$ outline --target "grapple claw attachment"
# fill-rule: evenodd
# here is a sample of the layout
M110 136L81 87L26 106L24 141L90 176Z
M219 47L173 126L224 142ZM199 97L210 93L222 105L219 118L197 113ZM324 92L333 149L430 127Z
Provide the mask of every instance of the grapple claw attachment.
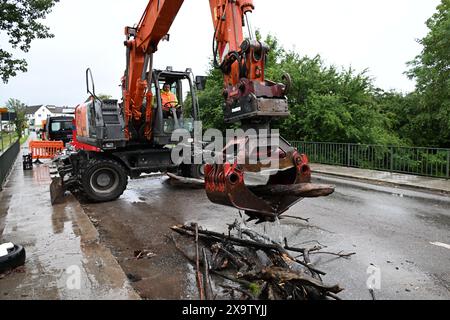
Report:
M237 208L245 212L249 217L249 221L258 220L258 223L275 221L277 217L285 212L291 207L304 198L327 196L334 192L333 186L311 184L311 172L306 155L300 155L297 150L286 143L285 147L274 154L279 158L279 167L277 171L272 170L265 183L255 185L248 182L250 176L264 172L264 168L260 164L252 165L243 165L228 162L221 164L207 165L205 169L205 181L207 196L214 203Z

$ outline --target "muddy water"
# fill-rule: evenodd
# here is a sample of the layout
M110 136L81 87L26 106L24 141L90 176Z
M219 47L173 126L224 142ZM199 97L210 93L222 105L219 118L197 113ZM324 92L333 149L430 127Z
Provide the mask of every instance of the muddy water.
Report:
M182 212L192 212L192 205L195 201L195 196L182 200L178 191L162 188L160 179L154 178L141 180L132 181L122 197L118 200L113 202L100 204L83 204L86 213L96 222L103 242L110 248L125 272L133 282L133 286L144 299L197 299L196 287L191 265L178 251L173 244L169 227L188 221ZM134 256L136 250L145 250L154 254L153 258L136 260ZM180 208L180 200L183 204Z
M287 218L275 224L248 225L255 230L270 236L277 241L287 238L290 245L300 247L311 247L321 243L329 252L357 252L351 259L340 259L334 256L315 254L310 257L316 267L327 273L323 282L331 285L338 284L347 289L339 295L345 299L371 299L367 286L368 268L374 265L380 268L382 276L381 289L376 292L377 299L446 299L450 297L448 272L450 264L447 249L430 245L435 242L450 243L447 220L450 206L448 198L433 196L390 188L348 183L344 184L337 182L337 192L330 197L304 200L289 211L289 215L311 219L311 223ZM212 231L227 232L227 225L242 219L236 209L213 205L207 198L204 191L174 188L165 183L165 177L130 181L129 188L119 200L105 204L82 204L89 216L96 220L101 239L112 251L125 271L137 281L132 284L144 298L157 299L186 299L198 297L192 268L167 237L171 235L170 226L194 222ZM133 257L133 251L146 249L155 253L157 257L136 261ZM324 180L317 182L326 183L331 181ZM404 197L397 197L400 192Z

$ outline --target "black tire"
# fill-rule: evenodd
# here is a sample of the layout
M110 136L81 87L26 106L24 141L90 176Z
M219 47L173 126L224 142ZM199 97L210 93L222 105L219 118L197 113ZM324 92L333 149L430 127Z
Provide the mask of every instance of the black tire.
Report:
M9 250L7 256L0 257L0 274L10 270L12 270L25 264L26 257L26 253L24 248L23 247L19 245L15 245L13 249L10 252Z
M91 159L83 171L81 178L81 191L87 200L93 202L109 202L118 199L126 189L128 181L128 176L123 166L116 161L109 159Z
M181 164L177 169L176 175L177 174L179 176L186 177L190 177L191 172L190 171L190 167L189 165Z
M205 178L205 174L204 170L205 168L205 164L199 165L195 165L195 164L190 166L190 175L192 178L199 179L203 179Z

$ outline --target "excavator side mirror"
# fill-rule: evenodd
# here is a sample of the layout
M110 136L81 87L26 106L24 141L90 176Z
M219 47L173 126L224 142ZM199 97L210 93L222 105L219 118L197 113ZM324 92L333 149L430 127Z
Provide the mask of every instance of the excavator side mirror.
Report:
M94 96L95 98L95 86L91 69L89 67L86 71L86 80L87 92L90 96ZM92 85L92 91L90 87L90 86L90 82Z
M196 76L195 82L197 90L201 91L205 90L206 86L207 77L205 76Z

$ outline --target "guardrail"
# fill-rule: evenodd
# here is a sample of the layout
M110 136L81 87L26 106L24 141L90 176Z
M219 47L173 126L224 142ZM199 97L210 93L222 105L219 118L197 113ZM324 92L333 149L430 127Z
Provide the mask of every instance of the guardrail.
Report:
M442 178L450 179L450 149L430 148L408 147L373 145L334 143L306 142L294 141L291 143L301 151L299 152L307 154L311 162L315 163L358 168L384 171Z
M0 192L2 189L3 183L4 183L12 168L16 159L20 151L20 143L18 139L17 141L8 148L4 153L0 154Z

